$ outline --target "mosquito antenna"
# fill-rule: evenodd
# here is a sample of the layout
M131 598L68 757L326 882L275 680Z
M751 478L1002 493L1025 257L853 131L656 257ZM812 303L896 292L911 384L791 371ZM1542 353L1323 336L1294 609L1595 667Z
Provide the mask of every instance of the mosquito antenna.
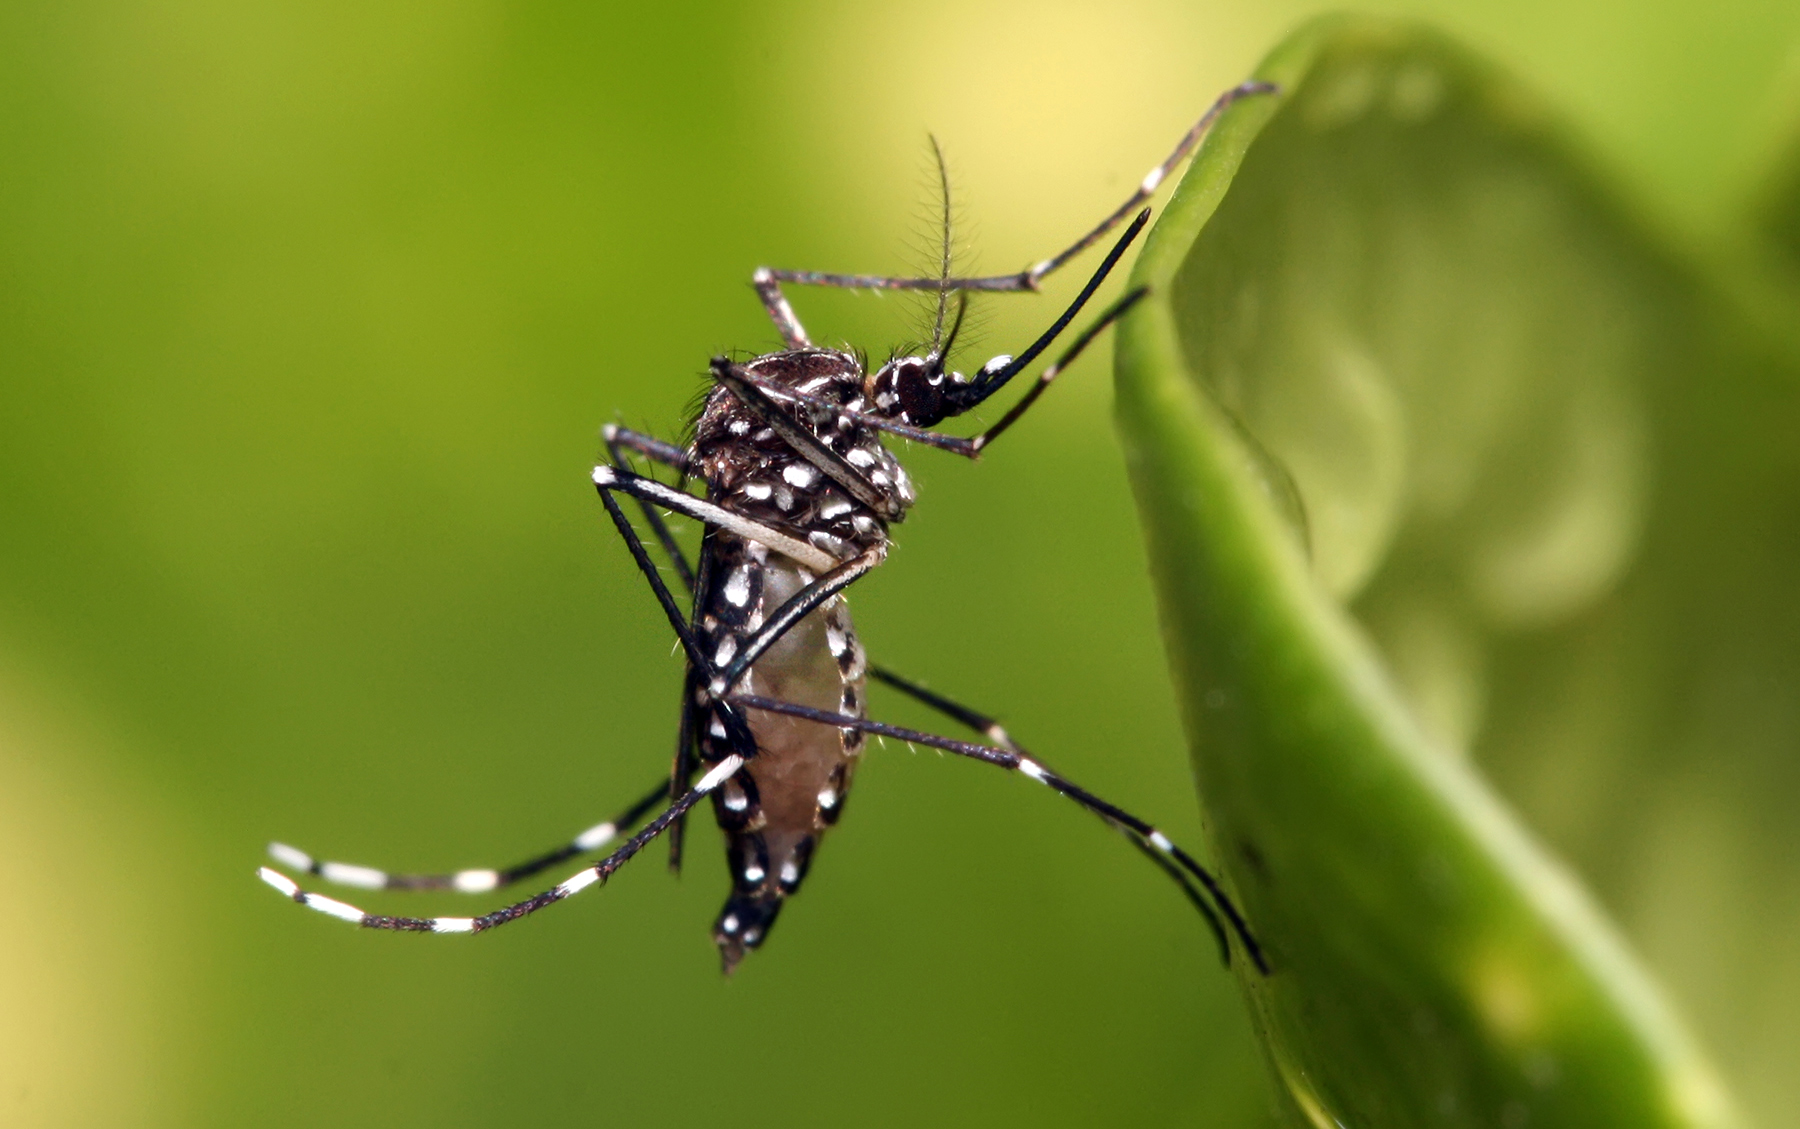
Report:
M941 357L949 291L948 282L951 274L953 241L951 192L946 160L941 144L932 133L930 139L937 167L942 205L940 265L931 352L932 357Z
M966 292L958 291L958 302L955 315L951 322L949 331L942 343L942 347L933 350L933 359L935 368L941 371L945 366L947 355L953 350L957 338L964 322L969 300Z

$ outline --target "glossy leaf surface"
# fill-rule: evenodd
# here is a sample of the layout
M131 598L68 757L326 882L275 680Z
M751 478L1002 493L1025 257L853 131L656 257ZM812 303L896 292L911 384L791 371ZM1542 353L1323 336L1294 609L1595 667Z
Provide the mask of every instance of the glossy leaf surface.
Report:
M1548 748L1600 766L1667 720L1685 630L1696 643L1706 629L1670 613L1717 589L1668 598L1699 567L1695 546L1725 549L1700 498L1774 469L1767 460L1719 458L1736 412L1793 414L1791 387L1777 373L1719 345L1730 313L1637 227L1524 91L1437 36L1393 24L1328 19L1301 31L1260 69L1282 92L1231 111L1179 189L1136 270L1154 293L1120 333L1117 405L1162 602L1165 633L1216 848L1276 966L1269 978L1239 970L1293 1121L1318 1125L1733 1125L1722 1085L1593 899L1492 790L1468 754L1514 768Z

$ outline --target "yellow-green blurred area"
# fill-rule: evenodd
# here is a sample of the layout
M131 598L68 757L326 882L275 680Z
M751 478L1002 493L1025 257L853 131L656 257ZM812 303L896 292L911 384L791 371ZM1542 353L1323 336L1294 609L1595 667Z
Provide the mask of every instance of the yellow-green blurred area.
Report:
M1242 1005L1194 913L1115 836L1021 780L892 744L872 749L846 814L766 948L724 981L707 931L727 885L714 832L698 825L678 881L654 849L599 891L482 939L372 935L282 903L252 877L270 837L351 862L429 871L512 862L605 818L667 771L681 668L666 625L604 520L586 477L609 419L677 437L710 354L777 344L746 283L754 266L909 272L930 268L931 130L949 153L967 266L1010 271L1054 251L1121 200L1206 104L1317 4L751 5L16 3L0 7L0 928L0 1125L1262 1124L1271 1106ZM1194 843L1201 834L1098 349L979 464L914 451L922 498L887 565L854 592L861 631L876 660L995 714L1053 765ZM1547 3L1402 5L1487 51L1561 107L1632 203L1683 246L1736 247L1800 93L1800 8ZM1740 849L1717 804L1690 820L1668 811L1668 866L1712 890L1680 919L1622 920L1765 1125L1800 1099L1784 1071L1800 1053L1793 1022L1736 1029L1711 994L1742 1000L1764 966L1793 981L1790 931L1721 952L1698 923L1766 890L1791 898L1794 848ZM815 339L885 353L925 332L918 306L901 298L792 293ZM963 367L1020 347L1080 282L1065 277L1039 297L983 298ZM375 912L480 913L487 901L356 893ZM1598 890L1616 911L1657 873L1632 869ZM940 727L932 717L876 690L877 717ZM1524 796L1527 818L1554 824L1563 795Z

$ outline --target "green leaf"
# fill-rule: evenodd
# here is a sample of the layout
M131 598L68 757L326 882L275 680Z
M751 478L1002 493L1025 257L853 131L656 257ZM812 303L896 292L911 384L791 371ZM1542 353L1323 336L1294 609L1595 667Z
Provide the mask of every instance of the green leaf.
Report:
M1548 721L1517 693L1537 669L1513 661L1529 643L1600 634L1588 657L1642 656L1646 578L1679 573L1677 546L1704 521L1699 467L1731 427L1705 422L1729 396L1696 397L1688 375L1720 362L1716 325L1733 317L1644 235L1525 92L1439 37L1410 26L1340 18L1309 25L1260 68L1281 93L1241 102L1222 118L1150 237L1135 273L1152 294L1120 327L1117 408L1158 586L1166 640L1216 854L1274 968L1265 978L1239 960L1237 969L1291 1122L1321 1126L1724 1126L1738 1123L1723 1086L1593 900L1490 789L1468 755L1506 742L1594 752L1626 732L1599 709ZM1669 674L1668 664L1617 662L1614 682L1645 690Z
M1754 218L1755 225L1772 257L1784 263L1790 268L1800 263L1800 121L1789 125L1786 143L1776 158L1761 188Z

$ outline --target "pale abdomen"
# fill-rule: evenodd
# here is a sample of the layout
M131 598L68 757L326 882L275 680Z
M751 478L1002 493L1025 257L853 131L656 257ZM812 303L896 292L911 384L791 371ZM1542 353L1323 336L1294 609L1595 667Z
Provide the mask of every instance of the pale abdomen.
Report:
M862 734L787 716L751 710L747 715L757 754L713 795L714 812L725 835L733 888L714 930L727 970L765 938L783 902L801 886L821 835L840 816L862 742ZM789 630L755 662L736 691L858 717L864 716L865 660L844 601L835 598ZM770 614L814 579L812 573L759 545L718 533L708 539L707 590L700 609L699 642L719 667L727 665ZM734 752L709 708L699 729L702 759L714 764Z

